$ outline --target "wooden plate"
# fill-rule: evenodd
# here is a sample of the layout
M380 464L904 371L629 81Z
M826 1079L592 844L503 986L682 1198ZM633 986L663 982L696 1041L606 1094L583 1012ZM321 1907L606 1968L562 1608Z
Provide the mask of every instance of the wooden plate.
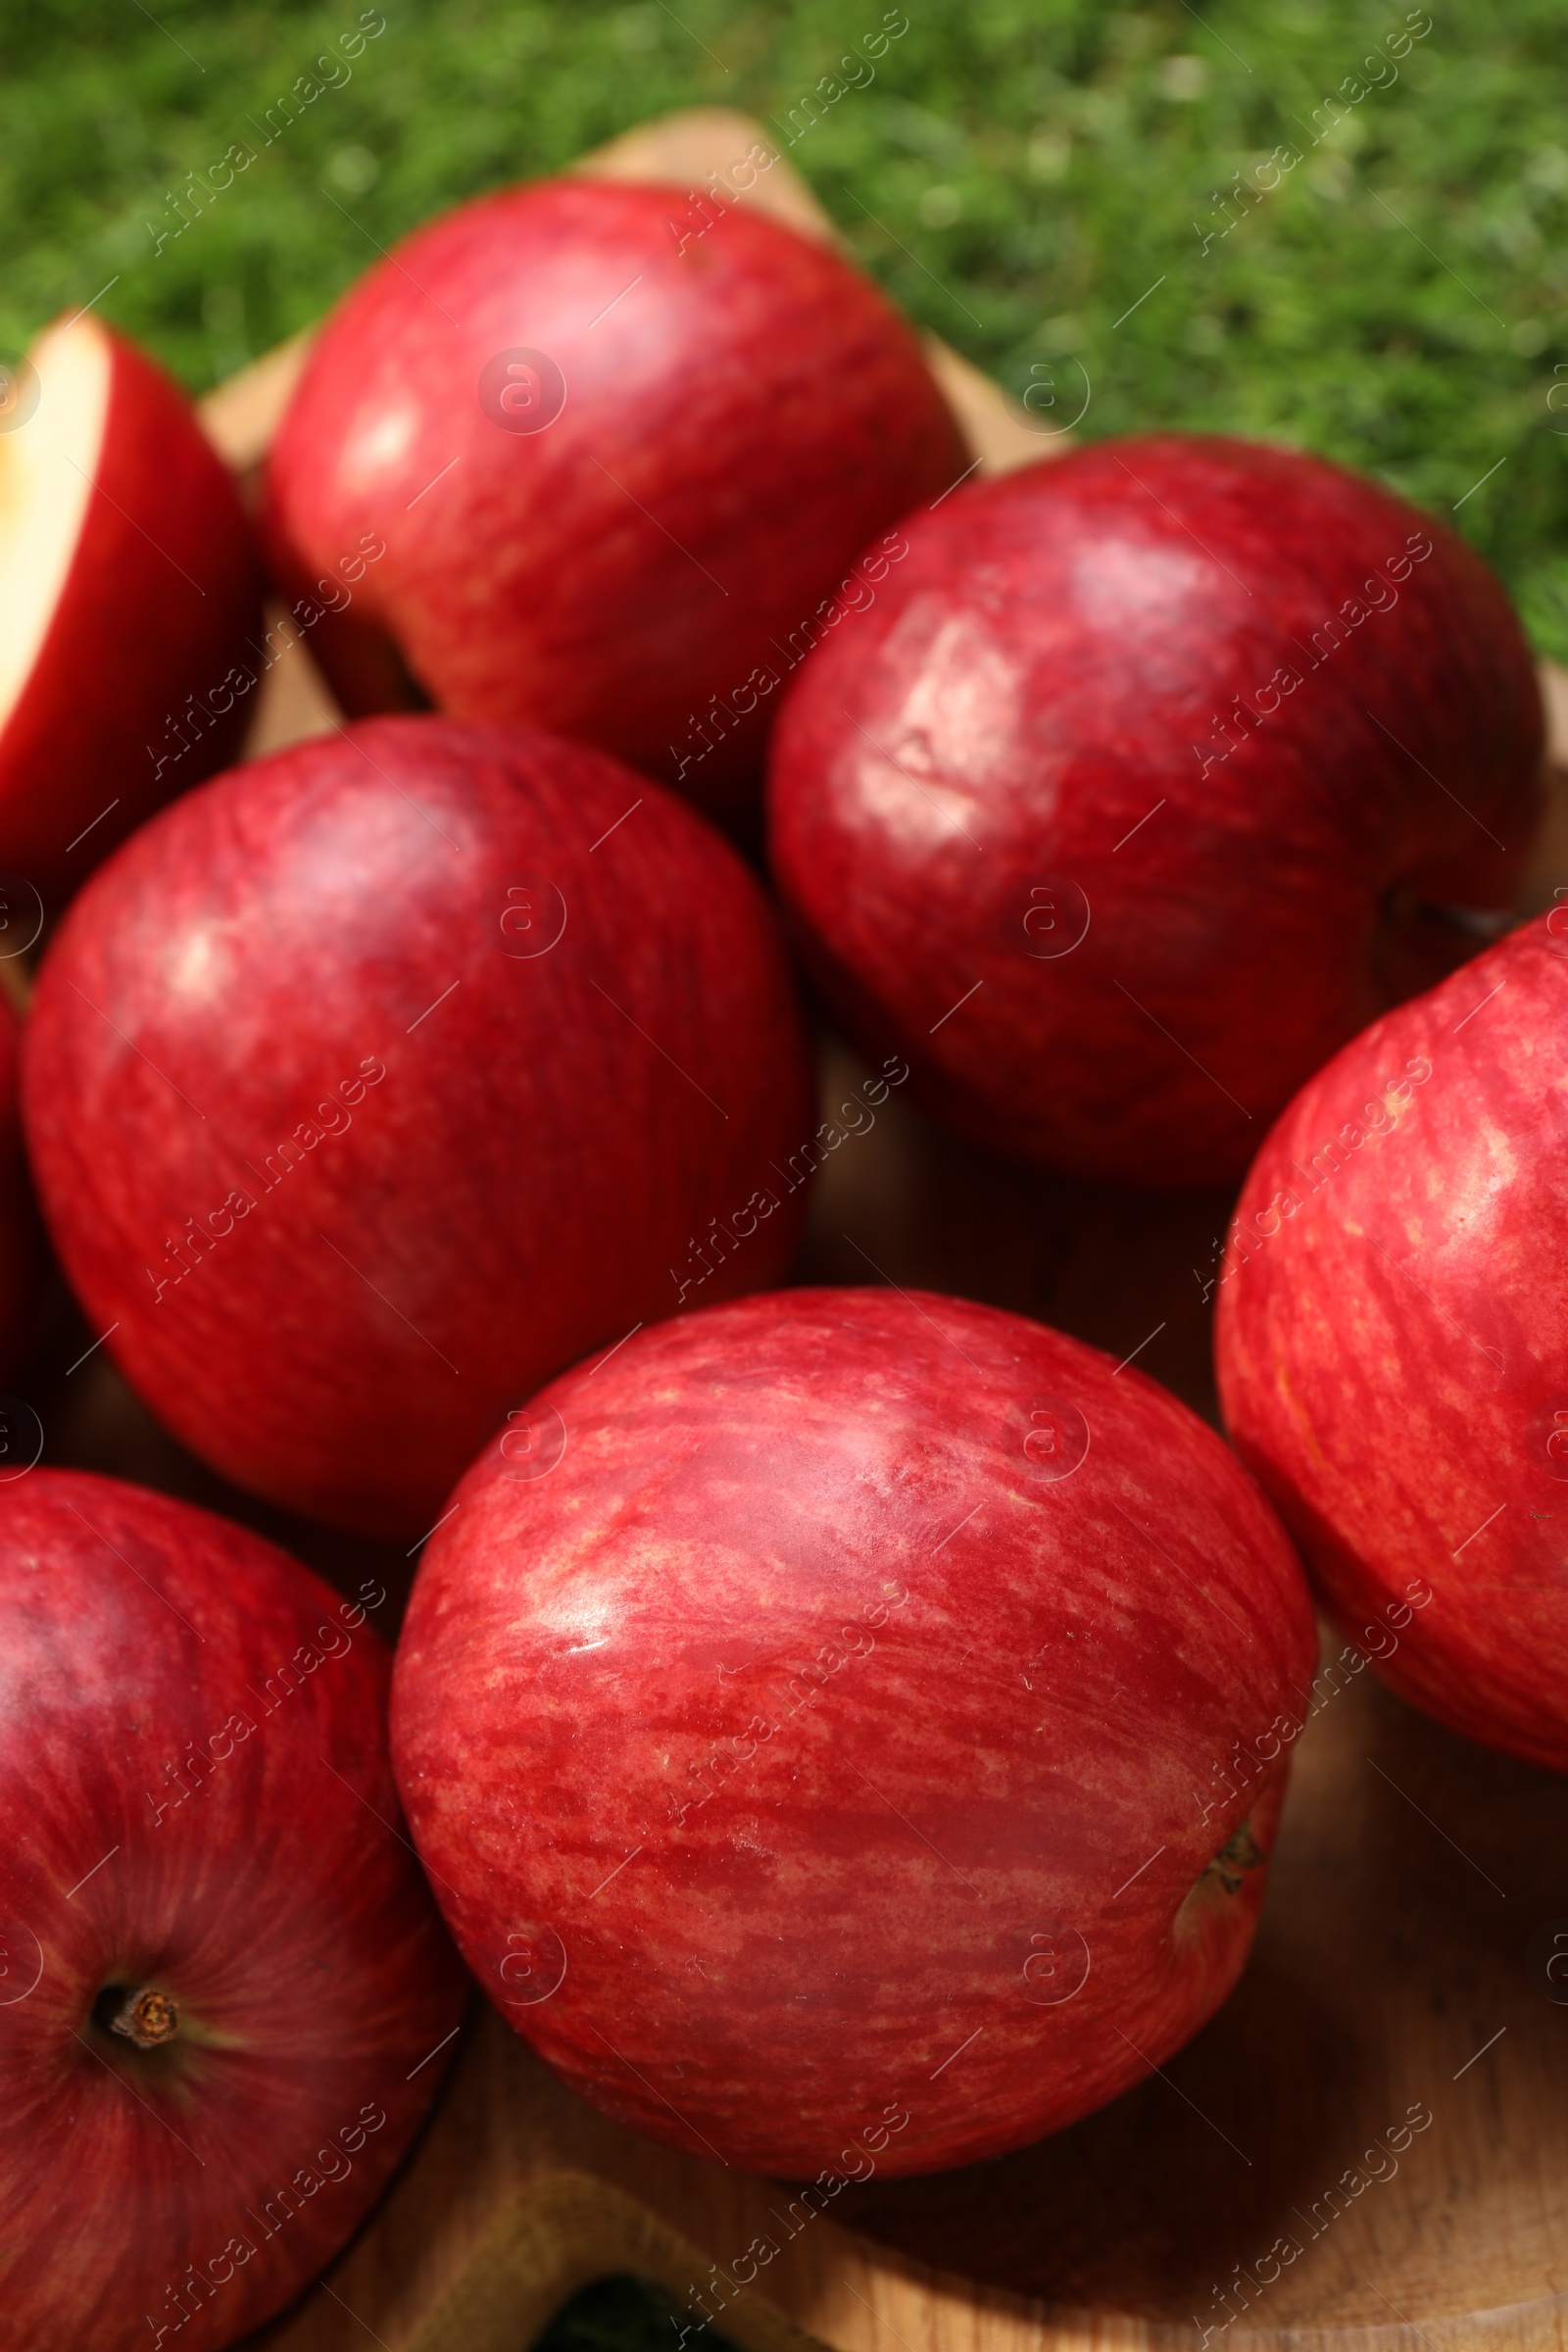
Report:
M1322 1702L1301 1740L1256 1954L1237 1994L1170 2067L1082 2125L1010 2158L947 2176L850 2186L808 2222L778 2185L674 2154L600 2118L560 2086L491 2009L477 2002L439 2109L388 2198L327 2278L258 2341L293 2352L520 2352L561 2302L595 2278L627 2271L661 2282L684 2310L755 2352L817 2341L846 2352L1039 2352L1212 2343L1245 2331L1251 2350L1561 2352L1568 2335L1568 1985L1547 1976L1552 1950L1568 1953L1568 1784L1459 1742L1403 1707L1345 1660L1315 1686ZM1039 1315L1140 1363L1213 1417L1201 1284L1229 1205L1223 1195L1155 1202L1007 1169L939 1136L898 1101L827 1166L814 1204L807 1276L864 1281L864 1252L889 1280L954 1290ZM280 1523L178 1454L98 1359L54 1417L51 1452L192 1494L276 1531L340 1581L361 1573L365 1548ZM647 126L584 162L583 171L706 189L768 137L746 118L705 110ZM205 404L212 437L242 473L259 461L303 356L303 337L238 376ZM1062 446L956 356L933 346L932 358L988 469L1033 461ZM252 751L318 730L336 716L301 643L268 677ZM745 197L813 234L834 232L782 157ZM1568 795L1558 794L1529 890L1535 907L1568 875ZM837 1101L855 1066L830 1040L823 1050L824 1100ZM1560 742L1568 680L1546 678Z

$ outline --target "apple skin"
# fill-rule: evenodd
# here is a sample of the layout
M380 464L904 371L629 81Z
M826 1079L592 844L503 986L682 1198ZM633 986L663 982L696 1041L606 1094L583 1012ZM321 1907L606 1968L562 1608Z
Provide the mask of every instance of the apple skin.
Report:
M1217 1271L1216 1363L1222 1407L1233 1442L1276 1501L1330 1609L1396 1691L1468 1738L1557 1771L1568 1771L1568 1584L1562 1543L1568 1472L1568 1097L1563 1090L1561 1038L1568 1005L1568 913L1555 907L1431 991L1382 1017L1314 1076L1275 1126L1247 1180Z
M562 1365L681 1303L777 1281L792 1254L804 1195L782 1171L815 1124L804 1033L777 932L760 890L733 852L691 808L592 748L536 733L423 716L377 719L233 770L163 812L93 878L46 955L24 1043L24 1119L43 1208L73 1287L129 1382L184 1444L235 1482L311 1516L371 1534L420 1536L502 1413ZM764 1185L772 1198L703 1288L701 1240L715 1217L729 1226Z
M910 549L872 608L811 654L786 699L770 751L769 824L772 866L812 970L830 1004L860 1044L909 1055L927 1106L971 1141L1083 1177L1162 1190L1239 1179L1273 1116L1316 1066L1380 1010L1458 960L1453 935L1440 963L1415 902L1509 905L1538 809L1544 721L1528 650L1500 584L1461 540L1373 484L1313 457L1218 437L1164 435L1099 445L960 493L905 526ZM1226 756L1214 728L1242 696L1251 711Z
M110 1479L42 1469L0 1488L0 1826L6 1857L0 1985L0 2083L9 2126L0 2170L0 2342L11 2352L112 2352L174 2342L192 2352L228 2343L285 2305L337 2253L380 2192L437 2090L445 2061L418 2067L459 2025L464 1977L413 1857L401 1837L384 1729L390 1656L366 1617L373 1592L348 1603L273 1545L208 1513ZM108 1986L167 1992L178 2006L178 2033L146 2048L108 2030L95 2005Z
M143 351L89 317L68 331L101 340L110 378L93 486L65 583L25 684L0 729L0 862L34 885L51 912L149 812L235 758L252 709L237 676L255 678L261 623L261 574L235 484L205 436L185 394ZM50 397L45 358L40 401Z
M458 1941L490 1998L577 2092L618 2119L692 2153L781 2176L863 2171L862 2140L881 2174L936 2170L1027 2143L1112 2097L1184 2042L1223 2000L1246 1963L1290 1753L1248 1795L1215 1770L1276 1716L1298 1720L1316 1650L1307 1587L1282 1529L1234 1455L1176 1398L1093 1349L1013 1314L937 1296L850 1289L755 1296L639 1335L608 1365L569 1372L534 1401L534 1425L565 1434L551 1473L519 1477L494 1446L473 1466L421 1561L394 1670L393 1755L407 1816ZM1249 1823L1252 1846L1225 1886L1215 1860Z
M419 230L350 290L318 338L268 461L265 531L279 577L303 581L370 530L387 544L346 619L325 618L313 642L348 709L385 708L390 682L372 631L387 631L417 683L440 708L466 717L531 722L595 742L728 816L753 806L776 686L821 627L842 578L875 536L949 487L970 461L910 328L875 287L830 249L749 210L671 189L565 178L512 188L465 205ZM564 378L564 406L542 430L509 430L480 399L480 375L497 356L524 346L544 354Z
M8 1000L0 993L0 1379L9 1380L20 1368L37 1335L44 1286L45 1243L25 1160L19 1097L19 1024ZM0 1429L0 1468L3 1472L9 1433Z

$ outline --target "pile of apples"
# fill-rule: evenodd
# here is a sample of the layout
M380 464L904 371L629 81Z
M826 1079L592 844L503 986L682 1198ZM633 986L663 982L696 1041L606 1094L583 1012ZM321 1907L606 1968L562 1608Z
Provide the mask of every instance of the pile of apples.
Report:
M173 384L90 315L40 337L0 419L0 854L10 953L42 943L26 1010L0 1038L0 1322L14 1375L37 1327L35 1200L89 1332L171 1433L228 1481L333 1530L425 1545L395 1656L371 1622L379 1587L346 1597L262 1538L159 1493L30 1461L14 1414L1 1475L0 2341L34 2348L221 2345L285 2306L377 2198L438 2087L472 1981L585 2099L683 2150L788 2177L923 2171L995 2155L1077 2119L1162 2063L1224 2000L1247 1960L1317 1653L1314 1596L1350 1640L1397 1621L1388 1679L1464 1736L1568 1770L1562 1566L1553 1532L1568 1470L1567 935L1508 918L1541 806L1544 718L1525 639L1495 577L1449 530L1370 482L1298 452L1212 436L1113 439L983 482L909 326L836 252L742 207L566 177L471 202L413 235L349 292L315 341L249 514ZM1226 1443L1142 1372L1014 1313L890 1285L786 1288L827 1120L814 1102L811 1003L955 1133L1032 1165L1128 1187L1242 1186L1214 1285ZM285 596L351 723L236 766L263 669L263 583Z

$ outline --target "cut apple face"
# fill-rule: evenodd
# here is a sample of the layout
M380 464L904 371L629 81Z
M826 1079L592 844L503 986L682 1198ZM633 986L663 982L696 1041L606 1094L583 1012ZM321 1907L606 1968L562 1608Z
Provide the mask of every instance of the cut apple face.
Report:
M0 729L4 729L31 673L70 576L98 466L113 371L112 346L93 320L58 321L38 338L29 355L41 391L33 414L0 438Z
M236 754L262 665L247 642L259 636L259 576L237 492L176 384L94 317L78 316L48 326L29 351L24 393L0 419L0 872L26 879L52 907L152 808L224 764Z

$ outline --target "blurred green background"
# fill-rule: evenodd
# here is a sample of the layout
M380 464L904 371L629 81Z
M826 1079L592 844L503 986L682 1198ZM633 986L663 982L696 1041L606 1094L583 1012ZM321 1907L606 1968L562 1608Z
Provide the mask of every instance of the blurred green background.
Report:
M884 0L645 0L540 7L490 0L383 0L365 20L386 25L350 64L339 44L361 22L358 0L321 7L181 0L9 0L0 36L0 172L9 257L0 291L0 355L12 357L38 323L98 294L106 317L143 338L198 390L318 314L383 246L437 208L505 179L548 170L648 114L701 100L754 109L812 184L862 261L917 317L1065 424L1088 397L1086 436L1171 422L1287 438L1354 463L1453 520L1505 573L1540 648L1568 659L1568 88L1560 0L1435 0L1430 12L1384 0L1110 8L1056 0L907 0L888 18L908 27L868 62ZM230 188L203 198L195 187L238 141L256 154ZM304 76L318 90L290 121L277 104Z
M486 0L381 0L378 8L202 0L9 0L0 29L0 187L8 262L0 281L0 357L13 357L41 322L92 300L200 391L311 319L385 246L434 210L504 180L549 170L654 112L703 101L752 109L812 185L860 259L915 316L1029 400L1046 426L1081 417L1085 436L1172 423L1284 438L1356 464L1453 522L1503 571L1540 649L1568 661L1568 128L1562 0L1434 0L1430 12L1391 0L1096 6L1065 0L615 0L544 7ZM673 2344L668 2312L614 2281L584 2296L556 2324L552 2352ZM211 193L211 173L236 144L255 156L227 189ZM867 56L883 23L907 28ZM343 39L381 24L349 59Z

